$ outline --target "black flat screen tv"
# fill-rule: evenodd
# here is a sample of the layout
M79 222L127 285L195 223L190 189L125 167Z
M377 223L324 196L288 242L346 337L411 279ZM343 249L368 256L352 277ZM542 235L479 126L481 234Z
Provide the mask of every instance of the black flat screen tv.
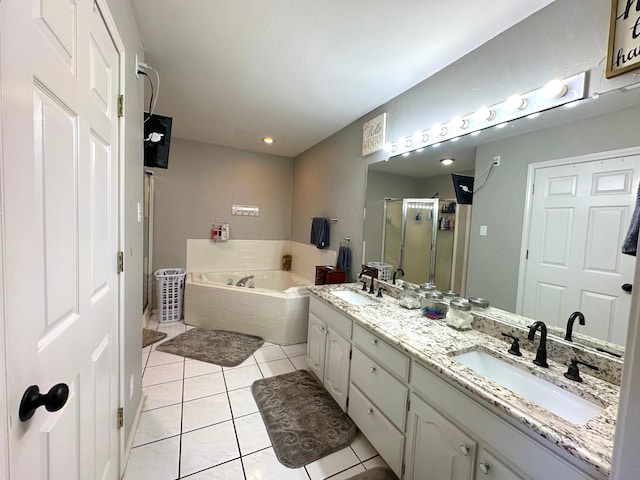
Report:
M452 174L453 183L456 196L456 200L458 204L472 204L474 184L474 177L464 175L456 174Z
M169 152L171 137L172 118L165 116L154 114L149 115L146 111L143 118L148 119L144 124L144 163L145 167L168 168Z

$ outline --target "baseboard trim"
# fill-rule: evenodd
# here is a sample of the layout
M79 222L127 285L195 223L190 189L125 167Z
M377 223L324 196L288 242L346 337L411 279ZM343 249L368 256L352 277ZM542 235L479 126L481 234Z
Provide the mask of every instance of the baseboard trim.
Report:
M153 313L152 309L150 305L149 306L148 304L143 313L142 320L143 328L147 328L148 324Z
M120 474L121 478L124 475L130 454L133 447L133 443L136 431L139 423L146 399L146 395L142 393L140 401L137 407L136 412L133 419L131 428L130 430L129 437L126 442L125 448L121 465L121 470Z

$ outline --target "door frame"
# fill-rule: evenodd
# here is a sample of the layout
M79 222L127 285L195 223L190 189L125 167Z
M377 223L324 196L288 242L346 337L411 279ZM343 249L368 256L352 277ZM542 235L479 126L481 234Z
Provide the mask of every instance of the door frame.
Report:
M640 155L640 146L600 152L533 163L528 165L526 188L527 195L525 201L525 205L523 229L521 240L516 309L515 313L522 314L523 310L527 261L525 253L527 249L530 235L533 200L532 190L536 172L538 169L582 163L634 155Z
M125 152L125 146L126 118L123 111L123 115L118 117L118 145L117 150L118 174L118 251L125 252ZM118 308L117 331L118 361L118 393L119 407L123 408L126 403L125 394L126 390L125 379L125 354L123 346L125 345L125 302L124 298L125 286L125 272L118 273ZM126 68L126 50L115 21L108 6L107 0L93 0L100 10L108 31L112 39L119 56L118 96L125 94ZM118 474L120 478L123 474L126 463L126 447L125 428L119 428L118 433L119 450L118 455Z
M5 304L4 298L5 272L4 268L5 248L4 211L5 207L4 200L4 155L3 137L2 94L2 89L0 89L0 207L0 378L0 400L3 406L0 410L0 477L9 479L9 444L8 403L6 367ZM0 1L0 25L3 25L4 8L4 4ZM0 82L2 79L2 62L0 56Z

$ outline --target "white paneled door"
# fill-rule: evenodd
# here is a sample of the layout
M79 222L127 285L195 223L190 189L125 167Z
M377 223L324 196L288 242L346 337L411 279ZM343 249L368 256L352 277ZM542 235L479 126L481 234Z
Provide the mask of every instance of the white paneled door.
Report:
M117 418L119 393L118 370L118 334L119 296L117 262L119 223L119 168L118 139L119 55L100 10L93 0L2 0L0 7L0 73L2 77L2 173L7 384L9 427L10 470L11 480L116 479L119 473L119 444ZM68 397L61 409L51 412L41 405L29 420L21 421L18 414L23 394L33 384L44 394L60 382L68 387Z
M523 308L523 315L564 328L572 311L582 311L586 318L586 326L575 325L575 329L582 333L619 344L625 345L631 295L621 289L623 284L632 282L634 272L635 258L621 254L621 247L634 209L640 173L640 155L630 155L622 157L609 158L566 165L537 168L535 172Z

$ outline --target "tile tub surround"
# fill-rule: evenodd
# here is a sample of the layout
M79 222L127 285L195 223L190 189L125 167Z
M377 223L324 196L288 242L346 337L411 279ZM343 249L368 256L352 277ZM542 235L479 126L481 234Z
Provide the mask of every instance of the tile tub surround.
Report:
M419 362L480 401L488 404L532 432L546 439L605 475L609 475L620 387L590 375L586 368L580 370L584 380L582 384L568 380L564 376L568 366L549 358L550 369L543 369L532 364L535 354L524 342L522 350L523 356L512 360L534 374L605 407L604 411L584 425L574 425L496 384L451 358L452 354L469 351L480 347L505 354L511 343L503 339L499 339L476 330L461 332L446 326L443 321L431 320L423 316L420 310L410 310L400 307L396 299L389 294L375 305L363 306L353 306L330 293L334 290L348 288L358 291L360 284L310 286L311 292L348 315L361 325L382 337L401 350L406 352Z
M215 242L205 239L187 239L186 268L187 272L210 272L245 271L249 274L259 270L282 270L282 256L288 254L292 256L292 271L310 280L310 284L314 283L316 265L335 265L337 256L336 251L327 249L318 249L314 245L286 240L231 240L224 242Z
M262 271L281 270L282 255L288 254L292 256L292 272L308 279L308 285L314 285L315 265L335 265L336 252L331 250L319 250L314 246L286 240L230 240L226 242L215 242L199 239L188 239L187 244L187 274L184 301L184 314L186 324L227 330L259 336L270 342L287 345L306 341L308 316L308 295L306 291L301 295L258 289L248 289L223 285L202 285L191 281L191 274L201 272L245 272L249 275Z
M187 273L184 303L184 320L186 324L207 327L260 336L267 341L283 345L289 345L306 341L307 331L309 298L308 294L286 294L281 292L222 285L209 285L194 283L191 279L192 273Z

